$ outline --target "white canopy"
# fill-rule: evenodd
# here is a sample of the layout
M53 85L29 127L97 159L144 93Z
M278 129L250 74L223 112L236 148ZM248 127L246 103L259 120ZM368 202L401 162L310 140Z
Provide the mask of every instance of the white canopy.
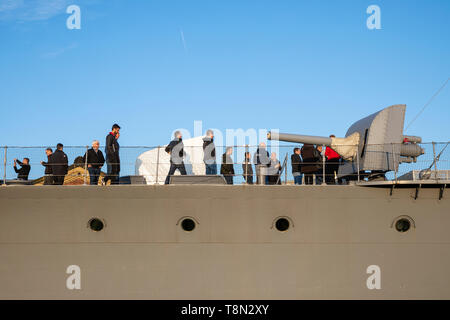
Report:
M146 180L147 184L155 184L155 182L163 185L169 171L170 165L170 155L164 151L166 146L160 146L162 147L150 150L143 153L137 157L135 165L135 174L144 176ZM204 136L198 136L187 140L183 140L186 157L184 160L187 174L201 175L205 174L205 166L203 160L203 140ZM179 171L177 170L174 175L180 175Z

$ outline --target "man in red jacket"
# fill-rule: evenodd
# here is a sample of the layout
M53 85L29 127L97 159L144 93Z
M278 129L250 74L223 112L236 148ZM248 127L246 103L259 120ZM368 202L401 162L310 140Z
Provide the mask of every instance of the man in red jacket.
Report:
M327 147L325 152L326 162L326 183L329 184L335 184L335 175L337 175L339 168L341 156L335 151L330 147ZM334 139L335 135L331 135L329 137Z

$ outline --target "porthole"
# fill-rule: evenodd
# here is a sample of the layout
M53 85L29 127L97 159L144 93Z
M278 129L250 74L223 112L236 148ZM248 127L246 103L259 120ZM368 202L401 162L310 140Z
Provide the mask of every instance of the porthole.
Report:
M190 232L195 229L196 225L196 224L194 220L189 218L182 219L181 226L184 231Z
M392 221L391 228L395 228L396 231L400 233L404 233L408 232L411 228L416 228L415 222L410 216L406 215L402 215L397 217Z
M288 219L284 218L280 218L276 220L275 225L276 229L281 232L287 231L289 229L290 225L290 223Z
M404 218L400 218L402 219L398 219L395 224L395 229L399 232L404 233L402 232L407 232L410 228L411 227L411 223L408 219Z
M91 218L88 223L88 227L93 231L98 232L104 229L105 225L103 221L101 219L97 218Z

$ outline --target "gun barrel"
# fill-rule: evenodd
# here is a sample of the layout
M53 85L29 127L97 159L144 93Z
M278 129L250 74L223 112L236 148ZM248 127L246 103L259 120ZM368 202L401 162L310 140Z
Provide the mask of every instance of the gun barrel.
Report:
M272 132L268 132L267 137L270 140L277 140L286 142L303 143L319 145L331 146L332 140L332 139L327 137L313 136L291 134Z

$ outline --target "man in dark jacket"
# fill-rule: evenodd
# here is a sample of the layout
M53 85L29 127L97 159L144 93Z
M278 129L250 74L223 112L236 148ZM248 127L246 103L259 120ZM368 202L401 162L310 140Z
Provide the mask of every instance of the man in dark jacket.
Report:
M181 175L187 175L183 159L185 155L184 150L184 145L182 141L182 135L180 131L176 131L174 134L174 138L165 149L166 152L170 154L170 168L164 184L169 184L171 176L174 174L177 169L179 170Z
M220 173L223 175L227 183L228 184L232 185L233 183L233 177L235 173L234 170L233 161L231 157L232 151L233 153L233 148L231 147L227 147L226 151L222 156L222 160L221 169Z
M120 163L118 138L120 137L120 127L118 124L114 124L111 131L106 138L106 144L105 148L107 168L107 174L104 180L104 185L109 180L111 180L111 184L118 184L119 182Z
M14 169L17 174L18 174L17 179L24 180L28 180L28 176L31 168L29 164L29 158L24 158L22 162L16 159L14 159ZM17 169L17 164L18 164L22 167L19 169Z
M206 133L206 137L203 138L203 147L204 155L203 160L205 164L206 170L206 175L216 175L217 173L216 156L215 145L213 140L214 136L212 130L208 130Z
M313 185L314 174L316 174L320 168L320 158L317 153L317 149L311 144L304 144L301 150L301 156L303 160L303 163L301 167L301 171L304 175L304 180L306 185Z
M250 152L245 152L245 157L243 165L242 163L243 174L245 181L249 184L253 184L253 171L251 161L251 156Z
M257 180L257 184L267 184L266 177L266 175L261 171L266 170L266 168L270 166L270 158L269 153L266 149L266 144L263 142L261 142L254 155L254 160L256 172Z
M53 185L53 177L52 170L51 159L53 152L51 148L47 148L45 151L47 156L47 162L41 161L41 163L45 168L44 185Z
M87 169L89 173L90 181L90 185L98 185L101 169L104 164L105 160L103 154L99 149L99 140L94 140L92 144L92 148L88 150L85 154L83 158L83 163L87 164Z
M57 145L57 150L52 154L51 158L51 162L53 178L53 184L56 185L63 185L65 176L67 174L68 170L68 160L67 156L63 151L63 144L59 143Z
M300 156L300 148L294 148L293 153L291 156L292 173L294 178L294 182L297 186L302 184L302 177L301 168L302 160Z
M323 148L322 145L317 145L315 149L315 153L317 166L317 171L315 172L316 182L317 185L321 185L323 183L324 169L324 161L323 163L324 158L322 156L322 152Z

